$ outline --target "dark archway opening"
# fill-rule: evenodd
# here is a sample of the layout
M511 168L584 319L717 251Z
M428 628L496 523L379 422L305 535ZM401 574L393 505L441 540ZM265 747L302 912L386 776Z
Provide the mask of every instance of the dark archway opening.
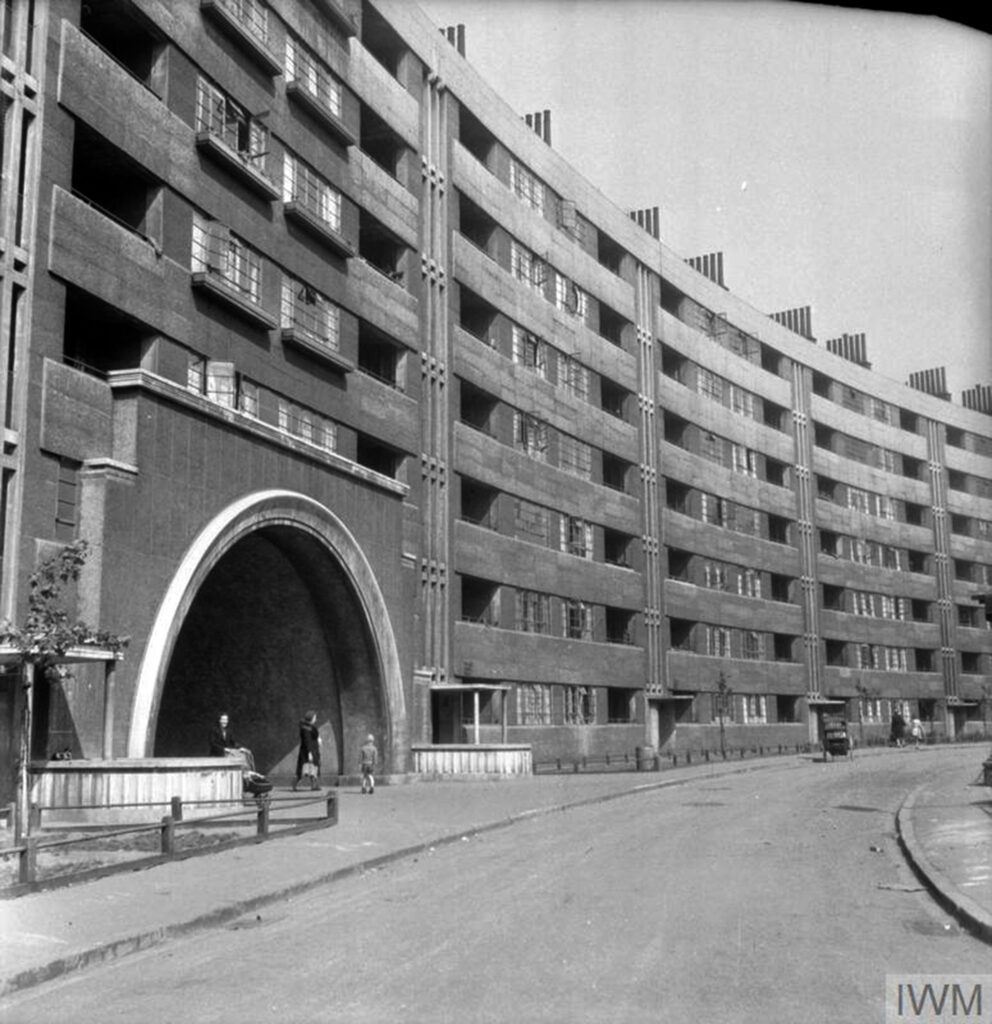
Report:
M283 776L295 770L299 720L307 710L316 710L323 743L322 776L331 777L356 771L358 750L367 732L386 737L381 679L367 616L349 579L329 549L308 532L289 526L263 527L234 544L215 565L199 589L178 634L165 679L155 727L154 757L207 755L207 735L221 712L228 712L237 742L253 750L259 771Z

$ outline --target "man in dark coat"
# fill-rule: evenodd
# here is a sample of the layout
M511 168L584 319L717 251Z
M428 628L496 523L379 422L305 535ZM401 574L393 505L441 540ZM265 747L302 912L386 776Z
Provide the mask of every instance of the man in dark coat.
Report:
M254 772L254 760L251 751L237 742L229 725L229 717L225 712L219 716L218 723L210 732L208 740L210 756L223 757L241 757L250 772Z
M209 751L211 756L225 756L238 750L239 746L229 726L229 716L223 712L219 717L218 723L211 730L209 736Z
M320 752L321 742L316 722L317 716L315 711L308 711L300 722L299 729L300 741L296 769L296 779L292 789L296 790L301 780L305 764L314 765L310 776L311 788L318 788L317 778L320 770Z

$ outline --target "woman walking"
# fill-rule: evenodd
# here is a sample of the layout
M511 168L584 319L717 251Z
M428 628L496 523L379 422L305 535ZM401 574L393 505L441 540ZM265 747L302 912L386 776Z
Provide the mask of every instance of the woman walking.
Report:
M300 722L300 744L298 754L296 770L296 779L292 789L296 791L304 774L308 777L311 789L319 788L318 778L320 767L320 752L321 742L316 722L317 716L315 711L308 711Z

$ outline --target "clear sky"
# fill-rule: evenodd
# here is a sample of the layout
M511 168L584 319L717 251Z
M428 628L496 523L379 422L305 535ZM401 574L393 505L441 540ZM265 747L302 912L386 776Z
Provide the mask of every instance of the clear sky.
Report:
M865 332L873 369L901 382L913 371L944 365L955 404L962 389L992 379L992 36L936 17L798 3L710 0L421 0L420 7L436 25L466 25L466 58L511 107L521 114L550 109L553 147L621 210L659 206L662 241L685 257L723 251L725 285L765 313L811 305L813 332L820 344L839 334Z

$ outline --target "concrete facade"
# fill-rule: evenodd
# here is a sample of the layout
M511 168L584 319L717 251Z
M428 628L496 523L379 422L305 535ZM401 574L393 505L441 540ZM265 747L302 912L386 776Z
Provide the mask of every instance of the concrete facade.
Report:
M225 709L266 770L288 768L302 711L318 709L331 772L350 772L365 732L375 732L390 771L411 770L413 745L529 743L534 761L652 747L671 750L806 743L816 732L810 709L834 700L868 737L885 734L895 701L949 735L984 727L992 694L992 636L974 596L992 589L992 419L893 382L794 333L685 262L595 190L492 91L414 5L396 0L110 0L96 5L56 0L5 14L1 334L7 378L3 464L3 615L23 615L28 574L53 545L83 536L92 546L77 598L83 620L133 637L118 674L113 752L122 757L201 755L212 716ZM92 757L100 734L101 690L84 669L48 693L35 756L54 743ZM17 680L3 676L1 756L14 748Z

